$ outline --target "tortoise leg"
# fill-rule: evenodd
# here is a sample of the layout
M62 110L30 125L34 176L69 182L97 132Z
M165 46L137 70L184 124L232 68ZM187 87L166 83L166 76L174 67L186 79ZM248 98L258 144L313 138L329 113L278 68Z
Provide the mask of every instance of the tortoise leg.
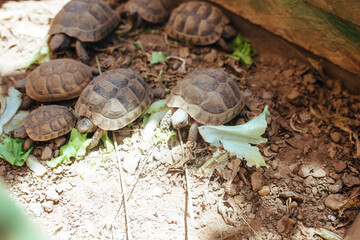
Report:
M156 88L152 89L153 96L156 98L164 98L166 94L165 90L161 88Z
M233 27L229 25L225 25L222 33L222 38L229 40L230 39L234 37L235 37L237 32L236 31Z
M226 41L222 38L220 38L217 43L218 43L218 44L225 52L230 53L234 50L226 43Z
M99 142L104 133L104 130L99 128L97 128L92 138L92 140L88 148L89 149L91 149L98 145Z
M187 142L186 144L189 149L195 149L197 141L198 133L198 123L194 121L191 125L189 131Z
M27 138L24 142L23 147L23 151L26 151L30 149L31 145L33 142L33 140L29 138Z
M170 129L171 124L172 122L172 118L171 120L173 113L172 109L169 109L163 117L160 123L160 129L162 130L166 130Z
M76 43L76 50L77 54L82 62L86 64L89 64L90 62L90 58L84 46L81 41L77 40Z

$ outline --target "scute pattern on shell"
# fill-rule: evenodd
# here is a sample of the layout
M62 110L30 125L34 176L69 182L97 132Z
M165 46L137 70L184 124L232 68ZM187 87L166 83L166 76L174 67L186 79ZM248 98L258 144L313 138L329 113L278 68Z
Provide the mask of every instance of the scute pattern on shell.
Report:
M179 81L172 91L167 102L167 106L175 108L182 108L194 119L201 124L212 125L221 125L229 121L240 113L245 103L244 98L239 87L231 76L227 73L219 69L206 69L206 68L191 73L185 77L182 81Z
M92 69L88 66L78 61L70 59L56 59L42 64L32 71L26 78L26 93L31 98L41 102L48 102L66 100L75 98L79 96L83 90L93 78L92 73Z
M131 13L131 14L138 13L142 19L143 19L148 22L153 23L160 23L166 21L170 14L173 4L172 0L130 0L125 4L125 9Z
M38 108L34 110L24 119L22 123L25 128L26 132L31 139L35 141L47 141L56 138L65 134L69 132L74 128L76 120L74 116L71 111L67 108L63 106L55 105L46 105Z
M97 77L88 85L80 96L75 106L75 110L80 116L84 116L90 119L97 126L104 130L116 130L126 126L140 116L152 102L153 96L151 89L138 73L130 69L119 68L121 69L110 70Z
M51 24L49 35L53 35L59 33L63 33L84 42L95 42L101 40L115 29L118 25L120 21L119 15L113 10L102 0L72 0L64 6L62 10L56 15Z
M171 37L178 40L188 42L195 45L207 45L212 44L219 40L223 31L225 25L231 21L224 15L220 9L210 3L204 2L192 1L190 2L186 2L180 5L172 12L166 28L167 34Z

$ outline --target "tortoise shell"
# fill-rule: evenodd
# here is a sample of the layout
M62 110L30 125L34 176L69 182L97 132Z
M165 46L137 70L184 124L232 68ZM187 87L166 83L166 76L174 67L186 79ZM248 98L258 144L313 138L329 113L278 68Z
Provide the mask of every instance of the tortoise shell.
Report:
M179 81L172 91L167 102L167 106L175 108L182 108L194 119L200 124L211 125L221 125L229 121L237 115L238 115L244 106L245 101L239 87L233 78L227 73L218 69L211 69L205 68L191 73L185 77L182 81Z
M31 98L41 102L48 102L66 100L75 98L79 96L83 90L93 78L92 69L88 66L78 61L70 59L56 59L42 64L32 71L26 78L26 93Z
M105 72L94 79L84 90L80 96L75 106L75 110L80 116L84 116L90 119L95 125L104 130L116 130L124 127L133 121L143 113L152 102L153 96L151 89L139 74L130 69L119 68Z
M218 7L206 2L192 1L190 2L185 2L172 11L170 18L166 27L166 31L169 36L175 39L187 42L196 45L209 45L218 41L222 34L225 25L229 23L230 21L222 12Z
M119 15L113 10L102 0L72 0L63 7L53 20L49 31L49 35L55 35L53 34L63 33L84 42L95 42L101 40L115 29L118 25L120 21Z
M75 125L76 119L72 113L69 109L63 106L55 105L46 105L38 108L32 111L27 117L23 119L22 123L28 136L35 141L47 141L58 137L64 135L69 132L73 129Z
M148 22L153 23L160 23L166 21L168 18L173 5L172 0L129 0L125 5L125 10L131 13L132 14L137 13L143 19Z

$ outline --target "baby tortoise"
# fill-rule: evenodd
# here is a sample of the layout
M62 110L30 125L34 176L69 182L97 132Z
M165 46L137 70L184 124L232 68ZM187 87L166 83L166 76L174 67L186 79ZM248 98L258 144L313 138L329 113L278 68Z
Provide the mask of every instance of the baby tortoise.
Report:
M95 148L103 134L104 130L117 130L124 127L139 117L147 108L151 104L154 95L158 91L153 91L147 84L140 75L131 69L120 68L108 71L95 78L85 89L80 96L75 106L75 112L81 116L77 124L77 128L79 132L90 132L95 131L89 149Z
M94 75L98 75L98 70L90 68L90 67L78 61L70 59L56 59L42 64L32 71L26 78L26 93L30 98L40 102L51 102L72 99L78 97L84 89L94 77Z
M129 13L131 15L136 17L137 21L137 26L140 25L141 19L142 19L150 23L161 23L167 20L174 5L172 0L129 0L124 7L124 11Z
M88 64L90 60L83 43L97 42L104 38L114 30L118 25L120 21L120 15L113 10L102 0L72 0L64 6L52 21L49 32L50 38L49 45L52 52L56 52L64 50L68 48L74 38L76 42L76 52L82 62Z
M227 44L224 39L230 39L236 35L235 29L229 25L230 21L228 17L224 15L220 9L208 2L192 1L183 3L173 10L166 27L166 33L172 38L190 43L196 45L209 45L218 42L221 47L226 51L231 52L232 50Z
M72 130L75 126L76 119L72 112L67 108L63 106L57 105L46 105L38 108L32 111L27 117L23 119L22 124L20 128L14 130L13 135L14 138L22 138L24 139L28 137L33 141L47 141L64 135Z
M221 125L229 121L239 114L245 105L244 97L238 85L232 77L227 73L219 69L215 69L205 68L191 73L185 77L182 81L179 81L172 91L167 101L168 107L176 109L172 116L170 114L171 109L167 115L171 117L172 126L175 128L182 128L189 124L190 120L190 117L195 120L191 123L188 139L189 144L194 146L196 142L198 130L198 124L209 125Z

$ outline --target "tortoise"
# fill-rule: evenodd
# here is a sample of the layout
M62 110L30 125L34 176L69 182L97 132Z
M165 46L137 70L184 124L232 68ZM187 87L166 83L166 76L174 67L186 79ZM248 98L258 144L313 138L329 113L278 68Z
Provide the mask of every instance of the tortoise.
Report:
M52 22L48 33L50 37L49 45L52 52L56 52L64 50L68 48L73 39L76 39L76 51L81 61L88 64L90 60L83 43L93 42L97 42L104 38L114 30L118 25L120 21L120 15L113 10L102 0L72 0L65 5L55 17Z
M51 102L72 99L78 97L83 90L98 72L98 69L93 69L86 65L78 61L71 59L56 59L42 64L32 71L26 78L26 93L30 98L40 102Z
M241 92L239 87L233 78L225 71L218 69L205 68L193 72L188 75L181 81L179 81L172 91L167 101L167 106L172 108L167 115L171 118L171 123L174 128L180 128L184 127L190 123L190 116L193 120L190 129L188 139L189 144L195 145L198 131L198 124L209 125L221 125L229 121L241 112L245 104L244 96ZM175 110L175 111L171 116L170 114Z
M76 119L72 112L67 108L63 106L57 105L45 105L47 106L42 106L30 112L28 116L22 120L22 126L19 128L14 130L13 135L14 138L25 138L29 137L33 141L47 141L64 135L72 130L75 126Z
M125 4L123 12L127 12L131 15L136 17L137 21L136 22L136 26L140 25L142 19L150 23L161 23L167 20L174 5L172 0L130 0Z
M110 70L96 77L84 90L80 96L75 106L75 112L81 116L77 124L77 128L79 132L90 132L95 131L89 149L94 148L98 143L105 130L117 130L123 128L141 115L151 103L154 95L152 90L138 73L130 69L118 68L119 69Z
M220 9L212 4L207 2L195 1L183 3L173 10L166 26L166 32L168 36L175 39L193 44L202 46L217 43L226 51L231 52L232 50L226 43L224 39L230 39L236 35L235 29L229 25L230 21L228 17L224 15Z

